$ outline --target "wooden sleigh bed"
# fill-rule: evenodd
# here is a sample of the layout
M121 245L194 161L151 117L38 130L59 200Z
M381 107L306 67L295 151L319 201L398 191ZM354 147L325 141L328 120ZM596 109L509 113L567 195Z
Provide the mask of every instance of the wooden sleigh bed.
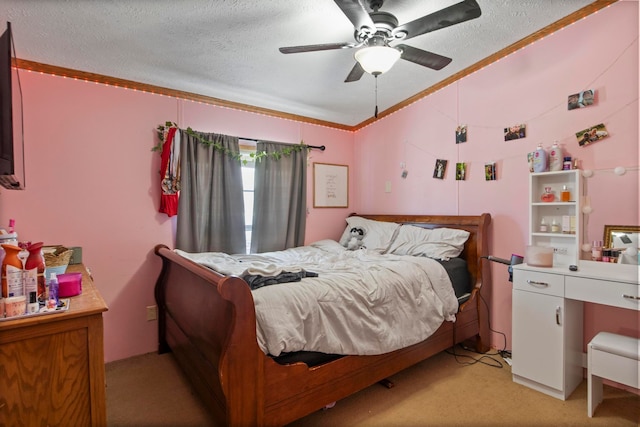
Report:
M233 276L226 277L181 256L163 245L156 246L155 253L162 258L162 269L155 288L155 295L159 311L159 353L172 351L176 360L215 419L220 425L241 426L270 426L285 425L365 388L463 341L470 341L479 352L486 352L489 348L489 330L486 307L482 307L480 293L486 292L491 283L488 261L480 257L488 255L488 228L491 218L488 213L477 216L368 215L359 215L372 220L414 225L425 228L457 228L469 231L470 235L460 256L466 260L473 284L471 297L459 307L456 323L444 322L434 334L420 343L385 354L365 356L346 356L312 367L304 363L280 364L261 350L256 339L256 314L251 290L243 279Z

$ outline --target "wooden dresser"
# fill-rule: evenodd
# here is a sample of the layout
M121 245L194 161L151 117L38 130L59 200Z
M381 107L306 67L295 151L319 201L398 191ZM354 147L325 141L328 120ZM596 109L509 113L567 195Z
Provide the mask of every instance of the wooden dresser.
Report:
M106 401L102 313L108 309L103 299L83 265L71 265L66 272L83 272L82 295L72 297L68 311L13 320L0 321L0 426L106 426Z

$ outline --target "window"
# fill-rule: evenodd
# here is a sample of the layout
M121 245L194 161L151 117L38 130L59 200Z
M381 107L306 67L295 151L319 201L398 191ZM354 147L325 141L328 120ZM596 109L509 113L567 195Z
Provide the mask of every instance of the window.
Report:
M255 142L244 140L240 140L240 154L241 152L243 162L242 167L243 192L244 198L245 220L246 253L250 253L252 229L254 198L254 187L255 161L251 154L256 152Z

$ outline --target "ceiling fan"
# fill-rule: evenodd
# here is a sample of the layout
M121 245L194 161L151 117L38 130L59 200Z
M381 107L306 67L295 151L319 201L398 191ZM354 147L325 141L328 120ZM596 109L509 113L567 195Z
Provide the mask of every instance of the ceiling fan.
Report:
M436 70L440 70L451 62L450 58L404 44L390 45L394 42L404 41L414 37L473 19L481 16L481 9L475 0L466 0L404 24L399 25L396 17L390 13L378 10L383 6L383 0L369 0L369 8L373 11L368 13L364 4L365 0L333 0L355 27L354 37L355 42L333 43L301 46L281 47L279 51L285 54L338 49L360 48L355 52L356 63L344 81L351 82L359 80L365 71L375 76L388 71L399 58Z

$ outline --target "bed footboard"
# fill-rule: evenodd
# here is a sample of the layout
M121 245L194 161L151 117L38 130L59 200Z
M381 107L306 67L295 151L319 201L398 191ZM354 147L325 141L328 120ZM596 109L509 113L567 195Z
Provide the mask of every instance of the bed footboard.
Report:
M226 420L227 424L234 425L239 413L241 418L256 420L259 409L254 402L259 401L258 391L262 389L259 361L264 355L257 346L255 313L250 289L242 279L235 277L225 277L181 257L165 246L159 244L154 251L162 258L163 267L155 289L155 295L158 306L159 338L159 352L171 351L217 420ZM238 384L248 385L238 388Z

